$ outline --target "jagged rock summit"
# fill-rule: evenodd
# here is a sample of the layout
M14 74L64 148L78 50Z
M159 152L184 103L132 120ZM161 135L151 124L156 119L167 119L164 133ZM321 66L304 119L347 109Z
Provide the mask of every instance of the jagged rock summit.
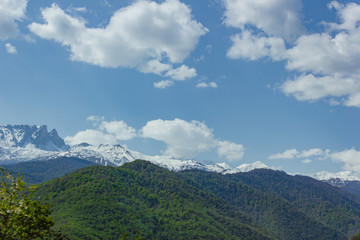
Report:
M70 147L66 145L63 139L59 137L57 132L54 128L52 131L48 132L46 125L39 126L33 125L34 126L24 125L5 125L0 127L0 148L18 147L25 148L30 145L38 149L48 151L67 151Z

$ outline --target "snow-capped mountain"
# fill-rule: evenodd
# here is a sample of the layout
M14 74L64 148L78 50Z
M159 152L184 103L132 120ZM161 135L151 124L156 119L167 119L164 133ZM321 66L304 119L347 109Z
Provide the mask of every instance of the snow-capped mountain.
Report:
M236 168L233 168L225 163L204 164L190 159L178 159L168 156L151 156L130 150L120 145L104 145L94 146L84 143L70 147L66 145L63 139L58 136L56 130L48 132L46 126L10 125L0 126L0 164L10 164L20 162L38 160L47 160L62 157L75 157L91 161L103 165L121 166L126 163L139 159L147 160L157 165L173 171L177 171L193 169L197 169L221 173L223 174L250 171L257 168L268 168L265 164L258 162L251 164L243 164Z
M62 152L55 155L51 156L51 158L63 157L75 157L95 162L99 164L105 165L120 166L128 162L133 161L137 159L141 159L149 161L157 165L168 169L172 171L179 171L193 169L198 169L202 170L218 172L222 173L226 173L233 169L224 163L205 164L192 160L177 159L169 156L159 156L157 155L153 156L147 155L134 151L128 149L123 146L119 145L110 145L102 144L98 146L93 146L87 143L83 143L78 145L73 146L70 150L66 152Z
M360 196L360 174L357 173L352 171L343 171L335 173L333 173L324 171L322 172L316 173L313 177L316 179L326 182L333 186L335 186L342 189L354 194Z
M352 171L343 171L335 173L323 171L315 174L313 177L316 179L324 181L325 180L331 180L339 182L340 181L359 181L360 179L360 174L356 173Z
M69 151L59 153L55 155L51 156L51 158L64 157L76 157L82 159L88 160L99 164L104 165L120 166L125 163L133 161L137 158L132 155L129 150L124 147L120 145L106 145L102 144L98 146L93 146L87 143L83 143L71 147Z
M17 125L6 125L4 126L0 126L0 147L4 149L18 147L25 148L29 145L33 146L38 149L48 151L66 151L70 148L65 143L63 139L59 137L56 130L54 129L48 133L47 126L41 126Z
M256 162L249 164L243 164L233 169L228 171L227 173L234 173L243 172L247 172L251 171L255 169L273 169L260 161L256 161Z

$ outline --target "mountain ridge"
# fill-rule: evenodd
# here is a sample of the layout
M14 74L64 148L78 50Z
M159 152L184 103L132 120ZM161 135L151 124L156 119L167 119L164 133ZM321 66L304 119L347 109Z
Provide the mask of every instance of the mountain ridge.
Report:
M117 227L123 231L134 234L133 228L139 229L148 236L154 234L156 239L256 239L243 233L250 230L241 221L251 225L253 230L262 232L271 238L287 240L298 239L316 240L325 239L344 240L358 232L360 221L360 199L327 184L308 177L292 176L280 171L268 170L255 170L247 173L223 174L198 170L189 170L178 172L170 171L143 160L137 160L119 167L103 166L89 166L41 185L37 196L52 204L55 222L71 236L78 236L73 239L116 239L116 237L106 237L99 235L106 232L107 236L114 236ZM228 228L227 237L218 235L219 231L209 225L224 228L224 223ZM327 196L327 191L318 191L325 186L335 193ZM231 232L233 227L242 229L242 234ZM307 205L301 204L309 196L313 196ZM301 181L300 187L294 186L294 181ZM265 179L259 179L259 175L265 174ZM337 196L333 201L331 196ZM193 231L195 225L197 230Z
M250 164L246 163L234 168L224 163L203 163L189 159L177 159L166 156L152 156L143 154L126 148L120 145L114 145L102 144L95 146L85 143L79 144L71 147L65 144L64 140L60 137L55 129L48 133L46 125L39 126L33 125L5 125L0 127L0 164L12 164L29 161L55 159L61 157L73 157L91 161L97 164L104 165L120 166L126 163L131 162L137 159L144 159L173 171L180 171L190 169L198 169L226 174L233 174L239 172L245 172L260 168L275 169L259 161ZM332 179L340 179L346 184L355 181L360 181L360 174L347 171L332 173L323 171L315 174L312 177L319 180L326 181L332 184Z

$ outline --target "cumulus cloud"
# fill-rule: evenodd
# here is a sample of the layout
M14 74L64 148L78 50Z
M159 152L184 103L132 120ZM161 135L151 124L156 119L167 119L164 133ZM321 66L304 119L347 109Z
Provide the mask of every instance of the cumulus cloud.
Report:
M123 121L114 121L106 122L108 121L103 121L99 127L99 129L107 133L115 136L117 140L129 140L133 138L137 135L135 129L129 126Z
M338 152L331 152L329 149L323 150L319 148L314 148L307 150L299 151L295 149L291 149L287 150L282 153L280 153L269 156L269 159L299 159L302 163L306 164L310 164L315 160L330 160L339 163L343 163L343 169L348 171L352 171L360 173L360 151L358 151L354 148L345 150Z
M170 87L174 85L174 81L168 80L161 80L163 81L156 82L153 84L155 88L159 88L164 89Z
M330 33L315 34L303 36L298 39L295 46L287 51L288 59L287 68L290 70L297 70L303 72L311 72L315 74L347 76L350 75L358 75L360 72L358 65L360 61L360 45L359 41L360 35L360 28L353 33L342 32L332 37Z
M179 67L174 69L169 70L165 75L166 77L170 77L175 80L183 80L195 77L196 75L197 77L196 69L192 68L187 67L189 66L183 65Z
M11 37L16 37L19 31L17 25L17 21L21 21L25 16L26 9L28 0L0 0L0 40L5 40Z
M244 30L249 24L264 32L268 35L289 39L295 39L304 32L304 28L301 22L300 16L302 7L301 0L272 0L268 1L258 0L223 0L226 10L224 16L224 23L228 26L238 28Z
M219 156L229 161L241 160L244 154L244 145L228 141L222 141L215 137L212 129L208 128L205 123L193 120L189 122L177 118L173 120L164 120L160 119L148 121L139 131L129 126L123 121L106 121L104 117L95 116L91 116L86 119L92 122L94 129L88 129L77 133L73 136L69 136L65 138L66 143L70 145L79 144L85 142L93 145L106 144L116 144L120 141L130 140L136 137L143 138L148 138L160 141L166 144L166 149L161 152L165 155L183 159L186 158L193 158L201 153L216 150Z
M231 37L232 44L227 53L228 57L234 59L243 59L256 60L267 57L275 61L286 60L286 69L296 73L294 79L288 79L281 85L280 90L288 96L293 96L300 101L316 101L320 99L327 99L330 105L337 105L342 104L346 106L360 107L360 50L360 4L354 3L341 4L337 1L333 1L328 4L329 9L335 9L339 22L322 23L325 27L324 31L311 34L305 34L304 27L301 22L301 0L273 0L269 1L255 0L223 0L226 10L224 14L224 23L229 27L238 28L241 32Z
M167 148L162 154L180 158L192 158L200 153L209 151L216 149L220 157L224 157L229 161L239 160L242 159L244 153L244 149L243 145L227 141L221 141L216 138L213 133L213 130L209 128L203 123L195 120L188 122L180 119L166 120L159 119L150 121L141 129L142 137L149 138L161 141L165 143Z
M354 79L350 78L338 78L330 76L318 77L311 74L303 75L293 80L289 80L284 83L281 88L284 93L288 95L293 95L297 100L302 101L314 101L322 98L329 97L340 97L349 94L354 98L360 91L360 82ZM360 102L357 102L355 98L351 103L350 98L344 102L345 104L350 106L351 105L360 107Z
M227 53L227 57L234 59L238 59L243 58L253 60L255 60L266 57L270 57L274 60L279 60L283 59L286 52L285 42L282 38L272 37L267 37L257 36L253 34L249 31L246 30L241 33L235 35L231 37L232 45Z
M288 149L281 153L279 153L269 156L269 159L288 159L301 158L305 158L302 162L310 163L308 158L315 157L316 157L319 159L323 159L328 157L329 155L329 151L331 150L325 150L325 151L319 148L313 148L308 150L298 151L298 150L294 148L292 149Z
M91 116L86 119L93 122L93 126L97 129L88 129L77 133L73 136L69 136L65 138L66 144L72 145L79 144L85 142L93 145L106 144L116 144L120 140L129 140L137 136L136 129L129 126L123 121L109 121L111 122L105 121L104 117L95 116Z
M35 34L42 38L55 41L67 46L71 54L71 60L84 62L103 67L123 67L134 68L145 73L152 73L167 76L179 81L196 76L196 70L185 65L175 68L174 64L182 63L185 59L196 46L200 37L208 31L202 24L192 19L191 8L177 0L169 0L159 3L152 1L140 0L115 12L105 28L91 28L86 26L86 21L78 17L73 17L64 12L60 7L55 4L42 10L42 15L45 23L31 23L28 28Z
M224 25L239 29L241 32L231 37L232 45L227 53L228 58L237 59L242 58L252 60L268 57L277 61L284 59L286 51L285 41L292 42L305 31L300 19L301 11L301 0L273 0L269 1L257 0L223 0L225 8L224 19Z
M201 82L197 84L196 87L199 88L216 88L218 87L217 83L213 82L205 83L207 82Z
M244 146L241 144L237 144L232 142L224 141L219 141L217 150L220 157L224 157L229 161L233 161L240 160L243 158L244 152Z
M322 149L318 148L312 148L314 149L304 150L296 157L301 158L307 158L315 156L321 156L325 153L324 152Z
M74 145L86 142L87 143L91 144L96 146L102 144L116 144L117 141L115 136L110 134L105 133L99 130L87 129L88 130L81 131L72 136L65 137L65 142L70 145Z
M312 160L310 159L305 159L301 161L302 163L307 164L312 163Z
M332 160L336 162L340 162L344 163L344 170L354 171L356 172L360 172L360 151L355 150L357 149L351 148L353 149L346 150L339 152L333 153L330 155Z
M164 154L180 158L184 157L191 158L202 152L208 151L216 145L216 142L213 135L212 130L208 128L205 124L198 121L193 121L189 122L179 119L169 120L165 120L159 119L150 121L143 127L141 131L143 137L147 138L151 138L157 140L162 141L168 146Z
M329 3L329 8L335 8L341 23L327 23L330 32L326 32L307 35L300 37L292 48L287 51L287 69L296 71L306 73L292 80L288 80L283 84L281 88L285 94L292 95L299 100L304 101L312 101L324 98L329 98L334 97L341 98L341 100L329 99L330 104L335 102L344 104L346 106L360 107L360 71L359 67L360 63L360 27L358 23L360 20L360 5L353 3L348 3L346 6L336 1Z
M269 156L269 159L291 159L296 158L294 157L300 153L295 149L288 149L290 150L286 150L282 153L280 153Z
M16 54L17 52L17 51L16 47L9 43L6 43L5 46L8 53L12 54Z

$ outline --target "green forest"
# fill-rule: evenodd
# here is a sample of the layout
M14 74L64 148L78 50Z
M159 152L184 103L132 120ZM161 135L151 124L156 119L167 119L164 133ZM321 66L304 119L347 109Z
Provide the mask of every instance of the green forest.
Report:
M254 170L250 172L224 175L217 173L195 170L172 172L143 160L138 160L119 167L103 166L87 166L61 177L40 184L31 197L49 206L51 220L54 224L52 232L60 230L62 239L247 239L275 239L294 240L302 239L312 240L331 239L338 240L351 238L360 232L360 199L342 190L308 177L287 175L285 172L262 169Z

